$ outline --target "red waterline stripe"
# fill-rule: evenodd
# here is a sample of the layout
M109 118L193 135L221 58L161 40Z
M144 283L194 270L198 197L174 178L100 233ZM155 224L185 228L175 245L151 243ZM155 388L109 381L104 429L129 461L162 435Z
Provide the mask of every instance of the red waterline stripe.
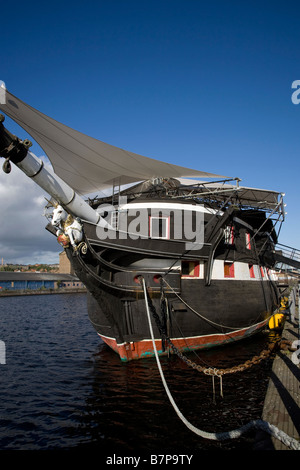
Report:
M266 326L267 320L262 322L250 327L232 332L233 333L211 335L171 339L173 344L181 351L189 351L217 346L241 339L254 333ZM154 356L153 344L151 339L141 340L143 341L131 342L118 344L114 338L104 336L98 333L102 340L118 354L122 361L127 361ZM161 348L161 339L157 339L155 342L159 355L167 355L167 351L163 352Z

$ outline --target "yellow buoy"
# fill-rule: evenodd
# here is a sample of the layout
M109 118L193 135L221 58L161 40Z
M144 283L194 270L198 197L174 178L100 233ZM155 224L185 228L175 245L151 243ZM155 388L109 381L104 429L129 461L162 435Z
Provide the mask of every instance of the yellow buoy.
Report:
M285 296L281 298L281 308L280 306L279 310L283 310L287 309L289 304L289 300L287 296L286 298Z
M285 315L280 313L276 313L270 318L269 323L269 328L272 329L278 329L283 327L284 319L285 319Z

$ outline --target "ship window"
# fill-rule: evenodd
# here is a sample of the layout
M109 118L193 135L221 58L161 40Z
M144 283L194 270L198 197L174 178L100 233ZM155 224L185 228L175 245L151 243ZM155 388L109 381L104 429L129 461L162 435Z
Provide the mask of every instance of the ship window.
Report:
M251 250L250 235L247 231L245 235L246 237L246 248L250 250Z
M252 264L249 264L249 268L250 278L255 278L254 267Z
M169 226L169 217L165 217L151 216L150 219L150 237L155 238L168 239L170 238L169 231L170 233Z
M200 265L198 261L182 261L181 271L182 277L187 278L195 277L193 278L199 278L200 274Z
M228 226L224 228L225 242L227 244L231 244L231 246L234 242L234 233L233 226Z
M235 277L234 270L234 263L232 262L224 262L224 277L227 278L233 278Z

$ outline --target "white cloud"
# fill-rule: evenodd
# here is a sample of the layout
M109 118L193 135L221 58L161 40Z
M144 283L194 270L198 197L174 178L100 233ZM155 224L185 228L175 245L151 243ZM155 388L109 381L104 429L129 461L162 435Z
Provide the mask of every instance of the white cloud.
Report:
M49 198L49 195L45 192L21 171L13 163L11 173L6 174L0 169L0 259L3 258L5 263L20 263L24 264L35 263L58 263L58 254L62 250L55 237L45 229L48 220L43 216L44 207L46 203L45 197Z

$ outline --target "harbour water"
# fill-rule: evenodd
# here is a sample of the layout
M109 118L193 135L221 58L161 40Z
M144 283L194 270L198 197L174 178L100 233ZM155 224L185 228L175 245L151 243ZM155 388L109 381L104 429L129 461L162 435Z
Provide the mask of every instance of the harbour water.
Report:
M128 363L121 363L117 355L101 342L88 319L85 294L74 294L10 297L0 298L0 340L5 343L6 351L5 364L0 364L0 450L97 450L99 463L104 463L110 455L175 454L195 455L204 450L252 450L255 434L251 432L238 439L219 442L203 439L191 432L179 419L170 403L163 387L155 359L145 359ZM177 405L185 417L198 428L210 432L220 432L238 428L253 419L260 419L272 363L271 359L266 360L248 370L225 376L223 380L223 399L220 395L218 380L215 380L215 397L213 396L212 379L188 367L176 356L170 358L164 357L161 361L167 383ZM254 338L220 349L198 353L201 361L216 367L229 367L242 363L260 353L271 339L266 331Z

